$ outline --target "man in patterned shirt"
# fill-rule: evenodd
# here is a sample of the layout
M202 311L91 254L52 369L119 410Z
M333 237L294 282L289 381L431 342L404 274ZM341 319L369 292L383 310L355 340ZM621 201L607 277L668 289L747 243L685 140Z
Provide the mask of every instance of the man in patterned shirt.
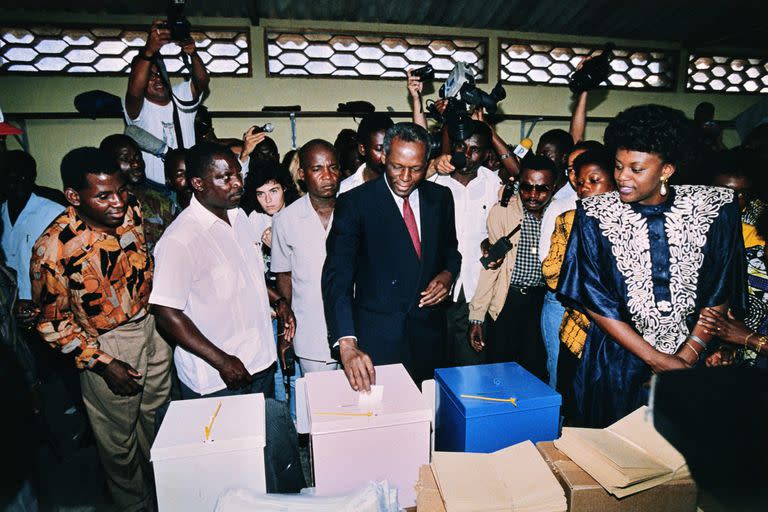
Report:
M504 362L515 361L546 382L546 354L541 336L539 319L546 289L542 274L538 251L542 216L553 195L557 172L553 162L544 156L530 156L522 162L519 193L512 199L507 207L497 204L490 210L487 223L490 243L510 234L517 226L522 227L510 237L512 247L501 265L494 269L482 269L477 287L469 307L469 342L478 353L486 348L485 335L488 336L488 357L491 362ZM487 313L491 317L486 333L482 332Z
M79 370L82 393L110 490L119 510L129 511L152 509L151 478L149 471L149 448L153 442L155 410L169 399L171 350L156 332L154 318L148 314L148 300L152 285L153 263L147 250L139 207L134 197L129 195L125 179L109 155L96 148L78 148L67 154L61 163L61 174L66 197L70 205L43 233L33 248L30 272L33 299L41 309L36 328L47 343L66 354L71 354Z

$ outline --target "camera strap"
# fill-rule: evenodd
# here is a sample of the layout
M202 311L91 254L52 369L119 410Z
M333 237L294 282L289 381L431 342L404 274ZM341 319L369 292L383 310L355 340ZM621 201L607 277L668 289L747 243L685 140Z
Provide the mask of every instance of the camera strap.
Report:
M162 57L158 52L154 57L156 66L160 75L161 79L168 90L170 95L173 108L173 118L174 130L176 135L177 145L177 149L185 149L185 147L180 122L177 103L182 106L189 107L196 105L199 101L195 99L189 100L183 100L175 96L171 85L169 76ZM199 94L203 94L195 79L188 61L184 58L184 62L188 69L193 83Z
M506 238L509 240L513 236L519 231L521 230L522 226L522 222L519 224L512 230L507 234L505 238Z

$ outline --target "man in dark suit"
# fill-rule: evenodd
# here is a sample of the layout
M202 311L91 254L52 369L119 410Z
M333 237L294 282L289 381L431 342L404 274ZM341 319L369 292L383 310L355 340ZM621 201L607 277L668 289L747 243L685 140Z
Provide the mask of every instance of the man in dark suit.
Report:
M446 323L443 303L460 268L461 258L457 248L452 195L447 188L425 181L428 147L428 133L414 123L399 123L387 131L384 141L385 179L372 180L340 196L337 202L332 229L327 241L327 254L322 277L322 288L330 345L336 349L351 387L356 390L368 390L375 381L374 364L402 363L417 383L432 377L435 368L443 362Z

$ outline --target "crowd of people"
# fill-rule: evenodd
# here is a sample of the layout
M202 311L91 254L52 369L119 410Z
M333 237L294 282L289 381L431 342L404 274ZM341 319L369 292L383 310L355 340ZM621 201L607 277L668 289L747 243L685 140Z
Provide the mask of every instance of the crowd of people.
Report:
M13 361L28 392L22 404L33 409L41 374L65 362L78 370L73 393L81 395L113 499L120 510L153 509L149 448L169 400L256 393L291 404L293 378L304 373L342 369L354 390L367 391L376 379L375 365L402 363L418 385L440 367L515 361L562 394L564 424L603 428L647 402L651 374L703 365L765 365L768 349L768 282L765 245L768 229L763 182L768 161L768 129L762 124L737 148L727 150L712 132L706 107L691 120L678 110L658 105L629 106L609 123L602 140L585 140L588 91L577 96L569 131L554 129L542 134L534 151L519 158L482 109L475 110L462 140L430 135L422 106L422 82L407 73L414 120L396 123L384 113L366 114L355 129L343 129L334 142L315 138L281 157L276 143L254 125L239 139L218 139L202 102L209 80L192 41L181 47L191 60L193 79L171 88L155 56L169 40L168 30L156 22L132 69L124 104L126 121L164 142L167 151L159 155L124 133L105 136L99 147L74 148L61 161L62 194L36 186L35 159L19 149L0 154L2 206L2 334L5 365ZM46 361L45 342L62 355L55 364Z

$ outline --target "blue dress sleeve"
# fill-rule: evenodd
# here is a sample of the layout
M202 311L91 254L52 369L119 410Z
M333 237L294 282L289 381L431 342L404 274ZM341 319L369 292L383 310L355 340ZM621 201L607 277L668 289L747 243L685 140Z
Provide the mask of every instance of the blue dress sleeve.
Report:
M737 318L743 318L747 310L747 273L741 225L741 215L736 199L723 207L710 228L703 262L700 271L697 294L698 309L709 306L716 306L727 302Z
M610 255L606 253L604 238L600 231L598 220L587 216L579 201L577 208L562 267L557 291L569 305L580 310L588 309L609 319L622 320L623 301L614 290L615 279L610 270L615 267Z

